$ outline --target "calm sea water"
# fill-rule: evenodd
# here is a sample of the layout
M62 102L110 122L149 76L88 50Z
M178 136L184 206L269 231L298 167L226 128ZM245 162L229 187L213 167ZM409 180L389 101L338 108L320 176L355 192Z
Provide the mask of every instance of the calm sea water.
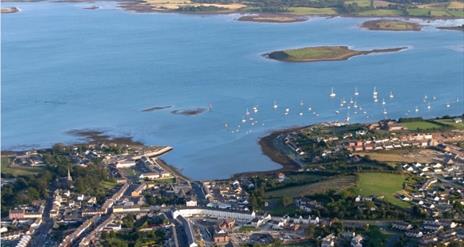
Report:
M349 115L352 121L368 121L407 115L436 116L446 114L462 114L464 110L464 33L454 31L441 31L427 26L423 32L373 32L357 28L366 19L346 18L315 18L303 23L280 24L249 23L236 21L237 15L219 15L207 16L168 14L137 14L118 10L108 3L98 10L83 10L84 4L45 3L8 4L22 8L19 14L2 15L2 149L22 149L32 147L46 147L58 142L70 143L77 140L65 132L75 129L100 129L116 135L129 135L147 144L171 145L176 149L166 156L167 161L182 170L188 176L198 179L227 177L237 172L274 169L280 167L261 154L257 139L273 129L325 121L342 120ZM272 50L313 45L347 45L357 49L387 48L406 46L410 48L402 52L355 57L347 61L311 63L283 63L264 59L261 54ZM356 114L354 109L336 114L341 96L349 100L356 86L361 94L355 101L364 109ZM196 116L173 115L170 110L201 107L206 108L211 104L212 110ZM172 109L150 112L141 112L147 107L172 105ZM374 85L380 93L379 103L372 102L372 92ZM333 86L338 99L330 99L328 95ZM242 124L247 107L251 113ZM253 113L252 106L258 106L259 113ZM390 90L395 94L392 101L388 96ZM283 114L287 106L290 110L288 117ZM273 100L280 106L273 111ZM309 106L320 115L307 111ZM386 106L381 105L382 97L386 102Z

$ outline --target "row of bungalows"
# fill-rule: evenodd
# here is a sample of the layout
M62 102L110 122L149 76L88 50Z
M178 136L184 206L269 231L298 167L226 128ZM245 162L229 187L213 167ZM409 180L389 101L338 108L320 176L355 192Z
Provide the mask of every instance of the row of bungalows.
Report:
M436 138L439 142L446 143L454 143L462 141L464 141L464 131L460 130L454 130L452 131L444 132L440 132L434 133L434 138Z
M129 187L131 185L127 184L124 184L111 198L107 199L103 205L101 207L104 212L107 213L109 208L110 209L113 205L113 204L121 198L125 192Z
M143 154L133 156L132 159L135 160L142 159L142 157L157 157L162 155L172 150L173 148L169 146L160 146L162 147L158 147L150 148L146 150L144 150Z
M154 180L161 179L172 178L173 177L171 173L165 170L159 169L158 169L155 167L154 167L152 172L142 173L139 177L139 179L144 180Z
M150 208L149 207L131 206L114 206L112 212L118 214L135 213L145 213L150 212Z
M434 141L432 134L416 134L414 135L406 135L398 137L387 138L375 140L353 140L346 143L347 149L353 152L367 151L388 150L397 149L407 147L423 147L423 148L432 146L437 144Z
M24 220L41 219L43 214L44 209L44 205L42 204L36 207L22 207L14 209L9 210L9 219L12 220Z
M84 232L97 221L99 216L93 216L93 217L87 220L83 223L73 232L65 237L60 244L59 247L67 247L72 245L73 241L74 241Z
M304 155L305 153L299 146L296 141L296 139L295 134L291 133L285 137L284 142L291 150L300 155Z
M10 210L9 213L9 219L12 220L26 220L42 218L42 213L38 212L30 212L20 209L18 210Z

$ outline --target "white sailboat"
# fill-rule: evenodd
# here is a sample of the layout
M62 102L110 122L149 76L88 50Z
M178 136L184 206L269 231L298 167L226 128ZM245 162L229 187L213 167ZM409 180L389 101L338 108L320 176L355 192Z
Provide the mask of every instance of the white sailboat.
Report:
M354 94L355 96L359 96L359 93L357 88L355 88Z
M392 91L390 91L390 96L389 94L390 99L393 99L394 97L394 95Z
M376 87L374 87L373 92L373 96L375 99L378 95L378 91L377 93Z
M284 115L288 115L290 111L290 108L286 108L285 111Z
M252 109L254 113L257 113L259 111L257 106L254 106Z
M277 109L278 107L277 103L275 100L273 103L273 109Z
M328 95L332 98L336 97L336 94L333 88L331 88L331 93Z

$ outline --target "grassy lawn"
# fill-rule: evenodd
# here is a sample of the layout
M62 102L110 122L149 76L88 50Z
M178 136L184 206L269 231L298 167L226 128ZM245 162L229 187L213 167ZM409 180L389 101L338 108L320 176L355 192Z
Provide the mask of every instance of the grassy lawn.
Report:
M425 7L423 8L411 8L407 10L407 11L410 16L427 17L464 17L464 10L460 9L450 8L430 7Z
M373 10L368 10L357 13L358 16L401 16L401 14L402 14L400 10L386 9L375 9Z
M298 186L294 186L277 190L266 192L266 197L281 197L289 195L295 197L299 196L303 196L326 192L330 190L340 191L348 188L355 185L356 177L349 175L347 176L343 176L331 178L320 182Z
M289 9L288 7L288 12L292 14L299 15L336 15L337 13L335 9L331 8L321 8L301 7L290 7Z
M336 47L307 47L309 48L305 48L288 50L285 52L291 57L297 59L321 59L326 58L337 57L347 53L351 53L351 50L347 49L348 48Z
M345 1L346 4L355 3L360 7L369 7L370 5L370 0L348 0L350 1Z
M408 15L413 16L429 16L430 14L429 9L423 8L414 8L410 9L407 9Z
M424 121L417 121L405 122L401 122L401 125L405 127L410 130L420 130L418 129L424 130L428 130L439 129L443 127L433 122L422 120Z
M352 50L345 46L319 46L317 47L307 47L294 49L290 49L281 51L276 51L268 54L269 58L283 61L300 62L319 61L342 60L356 55L363 54L359 51Z
M443 124L449 126L453 128L462 129L464 129L464 122L458 123L456 123L454 119L436 119L438 120L433 120L433 122L438 122L436 123Z
M451 14L454 17L464 18L464 11L463 9L459 10L455 9L451 9L446 11Z
M403 183L407 177L401 174L379 173L359 173L357 176L356 188L359 193L364 196L369 196L373 195L378 196L384 196L384 200L400 207L409 207L410 204L399 199L395 197L395 194L401 191Z

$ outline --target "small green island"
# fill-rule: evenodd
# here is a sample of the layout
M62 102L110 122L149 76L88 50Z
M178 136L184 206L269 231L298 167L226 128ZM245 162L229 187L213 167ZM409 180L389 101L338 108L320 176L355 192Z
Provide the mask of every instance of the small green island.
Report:
M421 26L416 23L397 20L381 19L379 20L373 20L364 22L361 26L363 28L370 30L395 31L419 31L421 30Z
M308 19L307 18L303 16L289 15L285 15L279 14L281 15L271 14L261 14L257 15L245 15L238 18L239 21L257 22L278 23L289 23L306 21Z
M270 59L287 62L306 62L329 61L335 61L346 60L354 56L365 55L373 53L394 52L406 49L406 47L394 48L379 49L367 50L366 51L362 50L353 50L346 46L319 46L317 47L308 47L269 52L271 53L264 54L264 56Z

